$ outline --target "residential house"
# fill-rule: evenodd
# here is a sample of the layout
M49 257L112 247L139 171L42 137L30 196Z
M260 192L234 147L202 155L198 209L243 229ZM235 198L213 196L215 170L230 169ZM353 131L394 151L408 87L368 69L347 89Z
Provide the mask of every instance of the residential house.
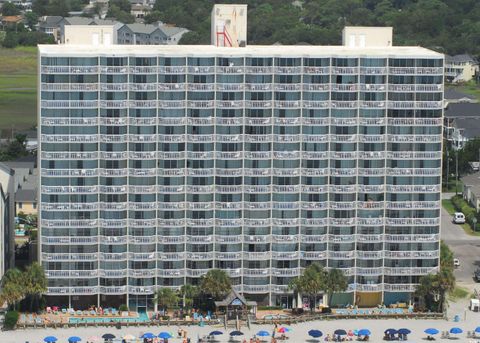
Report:
M150 7L142 4L134 4L131 6L131 10L130 13L137 19L143 19L146 15L150 13L151 9Z
M475 173L471 174L465 176L461 179L463 183L463 196L465 200L469 202L469 204L475 208L478 213L480 210L480 171Z
M452 56L445 55L445 78L446 82L452 83L467 82L478 75L479 71L479 63L477 59L468 54L462 54L458 55Z
M15 210L16 216L19 212L23 212L27 214L37 214L37 196L38 188L37 184L38 174L38 170L36 167L36 160L28 158L12 161L3 162L14 171L13 184L13 188L15 203Z
M444 116L444 138L451 142L453 149L462 149L468 141L475 138L480 137L480 103L449 103L445 109Z
M59 41L60 37L59 33L60 23L63 19L63 17L61 16L45 16L40 19L38 26L38 31L43 32L49 35L53 36L56 42Z
M12 16L2 16L0 20L0 25L2 30L6 29L8 27L15 27L15 26L23 21L23 16L19 15L16 15Z
M132 44L137 45L176 45L184 33L188 32L188 29L173 26L153 24L142 24L137 23L133 24L124 24L117 32L117 36L118 44L123 44L128 45Z

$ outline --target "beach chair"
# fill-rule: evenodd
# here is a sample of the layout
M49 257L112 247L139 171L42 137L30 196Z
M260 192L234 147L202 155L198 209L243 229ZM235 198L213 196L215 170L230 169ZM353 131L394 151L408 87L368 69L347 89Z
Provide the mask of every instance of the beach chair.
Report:
M65 314L67 313L67 309L63 308L62 307L61 311L64 315Z

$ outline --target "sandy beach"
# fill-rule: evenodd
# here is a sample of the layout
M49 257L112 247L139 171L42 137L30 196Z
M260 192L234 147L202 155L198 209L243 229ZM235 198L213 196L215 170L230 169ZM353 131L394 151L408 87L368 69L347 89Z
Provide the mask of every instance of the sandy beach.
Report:
M452 320L426 320L404 319L400 320L390 319L363 319L333 320L306 322L290 326L294 331L287 334L289 338L288 342L313 342L307 332L312 329L317 329L322 331L324 335L319 342L324 342L325 335L337 329L349 330L367 328L373 333L369 342L383 342L383 332L389 328L408 328L413 332L408 338L408 342L426 342L426 335L422 332L428 328L437 328L440 332L449 330L453 327L460 327L464 332L458 335L450 335L458 339L440 339L440 334L436 335L436 341L446 342L451 341L462 342L477 342L477 340L467 338L467 331L473 331L480 323L480 313L475 313L468 310L458 314L461 320L457 323ZM58 338L58 343L66 342L69 336L80 336L85 343L90 336L101 336L106 333L113 333L117 338L130 334L138 337L147 331L158 335L161 331L167 331L175 334L180 327L172 325L168 327L164 326L122 327L121 329L100 327L57 329L21 329L14 331L8 331L0 332L0 343L42 343L45 336L52 335ZM185 328L193 342L197 342L197 338L205 335L214 330L219 330L225 333L217 337L219 342L228 342L229 338L228 333L234 329L225 330L218 327L209 327L191 326ZM246 335L236 339L241 341L246 337L247 340L260 330L273 331L273 325L253 325L250 330L245 327L240 330ZM174 343L181 342L181 339L173 338L168 341Z

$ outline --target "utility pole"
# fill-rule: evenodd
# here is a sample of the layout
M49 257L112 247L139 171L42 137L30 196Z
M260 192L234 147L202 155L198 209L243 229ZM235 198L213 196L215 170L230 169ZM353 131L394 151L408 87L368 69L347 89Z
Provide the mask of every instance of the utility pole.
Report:
M447 165L446 174L446 192L448 192L449 178L449 154L448 141L447 139L446 150L446 161Z
M458 193L458 157L459 151L457 148L456 153L456 173L455 188L455 192L457 196Z

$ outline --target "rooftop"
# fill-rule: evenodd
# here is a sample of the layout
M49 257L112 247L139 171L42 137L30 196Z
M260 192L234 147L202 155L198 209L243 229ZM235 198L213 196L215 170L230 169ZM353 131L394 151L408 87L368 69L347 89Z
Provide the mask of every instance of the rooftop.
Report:
M476 117L462 118L456 118L455 121L455 127L459 129L463 129L463 131L462 136L468 139L472 139L478 137L480 137L480 115Z
M480 103L449 103L444 112L445 117L450 118L473 117L478 116L480 117Z
M245 47L236 48L228 47L218 47L211 45L123 45L97 46L88 45L38 45L40 53L45 56L51 55L55 57L66 56L96 56L100 54L119 55L154 55L183 56L191 54L210 56L215 55L246 56L250 55L272 57L277 55L280 57L292 56L290 57L327 56L338 55L339 57L348 56L359 56L363 55L370 56L386 57L393 56L397 57L436 58L442 59L444 55L425 48L412 46L408 47L404 46L384 47L351 48L346 46L304 46L300 49L296 46L277 45L275 46L249 45Z
M35 190L31 189L19 189L15 194L15 201L18 202L36 202L37 200L37 193Z
M446 62L450 62L465 63L465 62L478 63L478 62L475 58L468 54L461 54L452 56L446 55L445 58Z
M475 96L464 93L459 91L454 88L446 88L444 94L444 99L449 100L459 100L466 99L475 101L476 100Z

